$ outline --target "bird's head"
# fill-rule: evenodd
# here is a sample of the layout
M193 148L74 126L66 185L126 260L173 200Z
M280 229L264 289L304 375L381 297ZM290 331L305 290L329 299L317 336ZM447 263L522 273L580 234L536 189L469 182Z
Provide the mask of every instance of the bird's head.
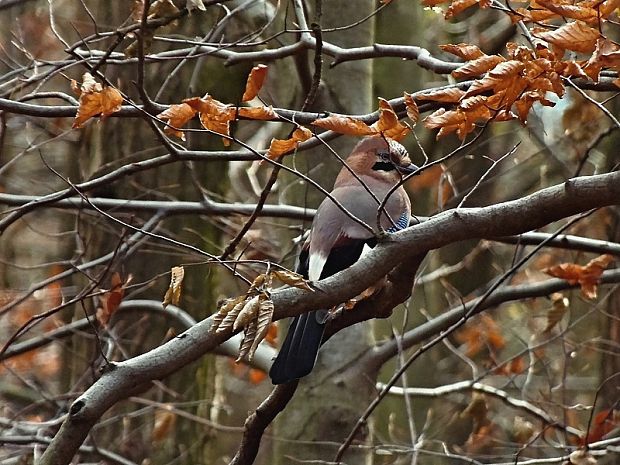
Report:
M394 183L399 181L402 176L418 170L418 167L412 163L407 150L398 142L378 136L364 138L361 142L359 142L347 159L347 164L356 174L369 176ZM343 168L342 173L348 170Z

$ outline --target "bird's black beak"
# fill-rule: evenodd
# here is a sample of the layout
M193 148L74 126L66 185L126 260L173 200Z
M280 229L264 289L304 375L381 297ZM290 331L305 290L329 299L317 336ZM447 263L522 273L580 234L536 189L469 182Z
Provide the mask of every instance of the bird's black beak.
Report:
M397 170L402 174L408 174L413 173L419 170L420 168L416 165L412 163L411 164L405 165L401 165L397 166Z

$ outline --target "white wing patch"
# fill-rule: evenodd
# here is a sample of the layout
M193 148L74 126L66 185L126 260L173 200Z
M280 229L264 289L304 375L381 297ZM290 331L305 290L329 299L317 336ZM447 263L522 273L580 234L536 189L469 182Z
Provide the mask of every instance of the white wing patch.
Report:
M309 259L309 264L308 277L310 281L319 281L324 266L327 260L328 256L320 253L311 253Z

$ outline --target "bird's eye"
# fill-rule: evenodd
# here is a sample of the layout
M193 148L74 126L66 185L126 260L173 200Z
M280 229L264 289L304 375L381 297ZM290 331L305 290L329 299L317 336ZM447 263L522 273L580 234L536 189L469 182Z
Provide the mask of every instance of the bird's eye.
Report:
M378 154L379 158L383 161L391 161L390 152L382 151L380 152L378 152Z

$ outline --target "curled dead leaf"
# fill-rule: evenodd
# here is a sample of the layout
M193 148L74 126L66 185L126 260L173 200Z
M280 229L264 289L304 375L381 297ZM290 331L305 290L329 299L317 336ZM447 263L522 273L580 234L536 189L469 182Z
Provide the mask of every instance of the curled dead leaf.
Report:
M262 87L265 79L267 75L268 68L265 64L260 64L253 67L247 79L245 91L242 97L242 102L246 102L255 98Z
M457 79L477 76L485 73L493 69L500 63L506 61L505 58L498 55L484 55L465 63L450 74Z
M419 109L412 95L404 91L404 100L406 107L407 115L412 122L414 126L419 119L420 113Z
M245 328L244 336L240 345L239 353L236 361L237 363L241 361L248 356L248 355L256 337L257 329L257 319L252 319Z
M291 138L283 140L272 138L267 154L267 158L274 160L279 158L279 157L296 149L300 143L311 138L313 134L309 129L302 126L299 126L292 134Z
M308 281L304 279L302 275L288 270L277 270L271 272L278 280L287 285L302 289L309 291L314 292L314 289L309 285Z
M167 405L162 409L156 409L154 417L154 423L151 437L154 442L159 442L170 436L176 424L176 414L171 411L171 406Z
M466 61L474 60L485 55L476 45L463 43L457 44L446 44L438 46L444 51L450 53L461 58Z
M225 331L231 327L232 327L242 309L244 308L246 300L245 296L242 296L241 300L234 305L232 309L230 309L218 326L215 332L221 332Z
M164 133L175 136L185 141L185 133L179 129L195 116L196 110L186 103L172 105L168 108L156 116L156 117L165 121L169 126L164 127Z
M184 277L184 268L181 266L176 266L171 269L171 278L169 286L166 292L162 303L165 308L169 304L178 305L180 301L181 295L182 284Z
M427 101L433 101L449 103L458 103L462 98L465 94L465 91L455 87L450 88L432 90L419 95L417 99Z
M542 333L549 333L561 320L566 313L569 307L570 301L561 293L553 293L551 296L552 303L552 307L547 313L547 324Z
M238 107L238 116L240 117L257 120L276 120L279 118L276 112L274 111L272 106L262 106L258 107Z
M103 87L100 83L96 82L93 76L86 72L83 76L83 82L80 88L79 104L76 116L73 123L72 128L79 128L90 118L100 114L102 119L118 111L122 108L123 97L118 90L112 87ZM72 88L76 89L77 86L72 83Z
M230 136L230 122L236 119L237 111L234 106L222 103L207 94L202 98L194 97L183 101L194 109L199 112L199 118L203 127L216 133L226 136ZM222 140L225 146L230 146L230 141L225 136Z
M273 318L274 306L273 302L267 294L262 294L260 299L259 310L257 320L257 331L248 353L246 358L251 361L259 345L268 333Z
M233 330L235 331L245 326L257 316L260 306L259 295L256 295L247 299L245 302L243 307L237 316L234 322L233 326Z
M337 115L333 115L328 117L316 119L311 124L327 130L331 130L341 134L357 136L372 135L378 133L362 121L350 117Z
M584 53L591 53L595 50L597 41L601 36L600 32L596 29L591 27L580 21L574 21L565 24L557 29L550 31L542 31L537 30L533 31L533 35L559 48Z

